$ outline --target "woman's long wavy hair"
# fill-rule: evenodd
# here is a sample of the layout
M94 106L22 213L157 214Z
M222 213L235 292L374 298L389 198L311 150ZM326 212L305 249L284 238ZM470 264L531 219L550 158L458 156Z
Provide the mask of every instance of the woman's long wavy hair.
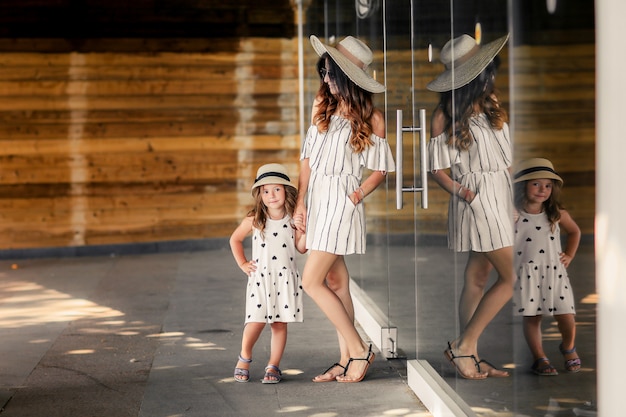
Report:
M334 61L330 57L328 53L324 53L317 63L317 69L321 79L320 87L317 93L319 104L317 112L313 118L313 123L317 126L318 130L323 132L327 130L332 116L336 111L340 101L344 102L348 113L344 115L351 123L352 134L350 140L350 145L355 153L360 153L373 143L370 137L373 131L371 120L374 113L374 108L372 94L352 82ZM334 96L324 81L320 71L327 66L338 89L338 95Z
M546 214L551 225L551 231L555 230L556 223L560 220L561 216L560 212L563 207L561 201L561 195L562 185L558 180L551 179L552 183L552 190L550 198L543 203L543 210ZM527 183L533 179L515 183L514 192L514 202L516 209L522 211L528 202L527 193Z
M507 112L498 102L494 83L497 70L500 61L497 55L488 66L469 84L454 90L441 93L438 106L443 112L446 118L446 123L444 131L448 134L448 145L453 145L460 150L467 150L474 141L470 130L470 118L476 112L474 108L479 108L486 116L493 128L500 129L508 120Z
M254 206L247 214L247 216L253 217L253 226L261 231L263 235L266 224L266 222L269 217L268 208L264 203L260 191L262 187L257 187L252 192L255 202ZM288 215L292 217L295 210L298 192L295 187L287 185L283 185L285 188L285 210Z

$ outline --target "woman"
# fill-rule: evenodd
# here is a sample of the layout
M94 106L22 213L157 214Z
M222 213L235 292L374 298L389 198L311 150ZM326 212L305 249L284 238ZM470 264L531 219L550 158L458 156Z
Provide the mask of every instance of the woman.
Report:
M497 377L509 376L507 372L499 370L478 356L478 340L485 328L512 296L515 276L513 272L512 189L509 169L513 159L506 112L500 105L494 87L497 64L497 55L508 40L508 35L481 47L470 35L463 35L448 42L441 50L441 60L447 69L427 85L427 89L440 93L440 100L432 116L431 135L429 146L431 175L433 179L450 194L448 228L448 247L458 252L470 252L464 273L465 279L459 305L461 334L448 344L445 354L463 378L482 379L488 376ZM485 293L490 271L494 268L498 272L497 280Z
M363 200L384 180L386 173L395 169L389 146L385 138L385 123L383 114L373 106L372 95L384 91L385 87L367 74L367 66L372 62L372 51L361 41L348 35L335 47L325 45L315 36L310 36L312 46L320 57L317 66L321 81L313 106L311 124L302 146L298 201L295 216L304 215L305 223L295 225L306 231L307 248L310 252L304 267L302 277L303 287L337 329L340 348L340 360L312 380L316 382L360 382L374 359L374 354L361 338L354 325L354 310L349 288L349 275L344 259L344 255L365 253L366 236ZM361 185L363 167L373 171Z

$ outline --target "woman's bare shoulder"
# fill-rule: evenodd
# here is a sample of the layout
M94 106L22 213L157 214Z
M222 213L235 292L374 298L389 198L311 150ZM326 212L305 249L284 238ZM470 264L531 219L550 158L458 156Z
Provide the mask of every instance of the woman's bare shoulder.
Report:
M385 124L385 119L383 113L378 109L374 109L371 121L373 133L382 138L384 138L386 133Z
M444 132L447 120L446 116L441 108L437 107L434 111L431 118L431 137L436 137L440 135Z
M314 118L317 113L318 112L321 101L321 99L318 95L314 100L312 107L311 114L311 124L314 124Z

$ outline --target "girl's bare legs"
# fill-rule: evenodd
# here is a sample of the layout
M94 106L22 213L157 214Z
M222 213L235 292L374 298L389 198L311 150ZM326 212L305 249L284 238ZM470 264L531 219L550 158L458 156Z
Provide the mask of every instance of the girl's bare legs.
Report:
M285 348L287 340L287 323L283 322L275 322L270 325L271 329L270 356L268 363L268 365L273 365L280 369L280 364ZM278 380L280 375L269 369L270 374L275 373L276 377L271 376L263 379L270 380Z
M554 316L558 324L558 327L562 337L562 342L560 348L561 352L566 360L566 361L580 358L579 357L575 350L571 351L575 348L575 341L576 331L575 318L573 314L561 314ZM580 363L576 364L572 364L566 367L569 372L577 372L580 368Z
M335 327L344 342L348 356L352 358L367 358L368 350L357 331L354 325L353 311L351 316L341 298L326 285L326 278L331 269L335 273L340 267L346 268L343 259L337 264L339 256L330 253L318 251L311 251L303 269L302 280L303 289L314 301ZM346 374L346 379L358 379L369 364L365 361L353 361Z
M542 338L542 330L541 328L542 318L541 314L536 316L523 316L523 325L524 335L530 350L533 356L533 361L532 370L539 375L558 375L557 370L552 366L543 349Z
M574 315L572 314L561 314L554 316L558 324L559 330L562 336L562 346L561 344L563 350L572 350L575 346L575 341L576 331Z
M351 321L354 323L354 309L352 299L349 288L349 274L343 256L338 256L326 277L326 284L330 290L334 292L340 299ZM337 332L340 351L340 358L338 362L342 367L336 366L330 369L326 373L316 376L314 379L315 382L321 382L332 381L338 376L343 374L346 366L350 357L348 351L345 341L338 330Z
M543 349L542 340L542 332L541 328L542 318L541 314L536 316L523 316L523 325L524 335L534 360L547 357Z
M240 356L245 359L252 359L252 351L254 346L262 332L265 326L265 323L259 322L250 322L245 325L242 338L242 343L241 347ZM249 369L251 363L238 360L236 368L245 369Z
M479 338L486 327L512 296L515 277L513 270L513 247L506 247L494 251L470 256L468 262L482 262L480 255L485 256L499 274L496 281L482 297L471 318L463 330L460 337L455 340L452 344L455 356L468 356L473 355L478 359L477 347ZM479 377L487 373L479 373L472 358L465 358L454 361L461 374L472 377ZM466 286L471 287L479 286L484 277L479 276L475 277L466 277Z

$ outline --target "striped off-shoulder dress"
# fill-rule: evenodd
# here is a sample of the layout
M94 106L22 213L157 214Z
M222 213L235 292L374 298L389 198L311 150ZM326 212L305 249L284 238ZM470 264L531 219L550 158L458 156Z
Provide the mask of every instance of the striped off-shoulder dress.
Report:
M363 204L354 205L348 196L360 187L363 169L392 172L396 169L387 140L374 134L370 137L374 144L361 153L354 153L349 143L351 132L350 120L337 116L332 116L328 131L320 132L314 124L309 128L301 149L301 160L308 159L311 170L307 193L307 226L306 235L307 249L327 252L342 255L366 253L366 227Z
M429 140L429 152L430 170L437 170L449 168L452 178L463 186L476 192L476 198L470 203L451 195L448 210L448 247L458 252L474 251L479 252L487 252L513 245L513 231L512 224L513 200L511 177L508 169L512 163L512 148L507 123L499 130L492 128L487 118L483 113L470 119L470 129L474 142L467 151L461 151L446 144L447 136L445 132Z

